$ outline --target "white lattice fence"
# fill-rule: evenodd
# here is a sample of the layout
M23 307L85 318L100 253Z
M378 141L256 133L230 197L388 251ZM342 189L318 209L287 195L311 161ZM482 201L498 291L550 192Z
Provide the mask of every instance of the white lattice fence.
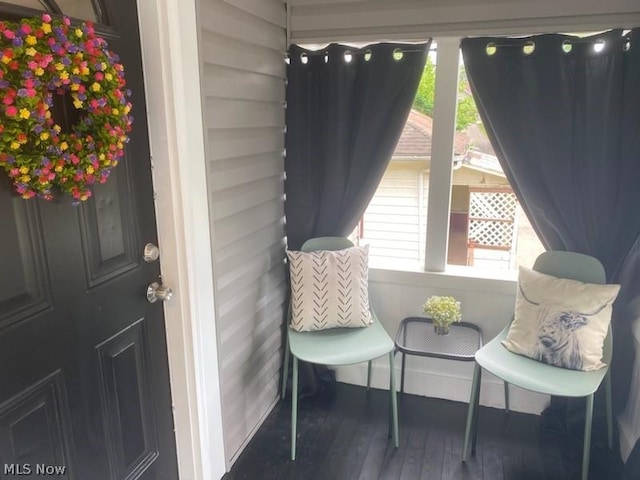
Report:
M485 191L470 191L469 239L476 246L482 248L511 249L513 240L517 201L513 192L484 190Z

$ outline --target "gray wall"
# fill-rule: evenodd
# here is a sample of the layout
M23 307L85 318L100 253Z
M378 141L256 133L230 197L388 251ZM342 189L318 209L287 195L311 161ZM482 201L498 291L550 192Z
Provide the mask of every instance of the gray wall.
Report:
M203 105L210 206L216 310L216 323L219 353L224 438L227 467L231 464L278 399L278 384L281 361L281 329L286 291L284 248L283 176L285 71L284 54L286 47L286 8L281 0L200 0L198 9Z

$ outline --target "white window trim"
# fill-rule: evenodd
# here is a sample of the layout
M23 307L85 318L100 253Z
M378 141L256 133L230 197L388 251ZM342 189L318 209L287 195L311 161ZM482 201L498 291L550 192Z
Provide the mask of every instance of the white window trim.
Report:
M515 297L517 281L517 273L513 271L502 270L502 271L475 269L462 266L449 266L446 272L406 271L369 267L369 281L375 283L382 283L404 285L409 287L432 288L447 290L461 290L481 292L491 295L511 295Z
M372 267L373 277L378 281L393 281L400 284L404 281L416 282L420 275L423 279L420 283L443 285L453 282L460 286L460 281L469 286L482 290L481 284L488 282L490 291L511 292L517 281L517 270L497 270L447 264L449 229L453 175L453 164L455 128L457 114L458 86L460 66L460 47L461 37L438 37L433 39L437 46L436 79L434 98L434 121L432 135L428 211L427 215L424 269L415 271Z
M437 52L432 140L431 147L431 169L429 181L429 193L426 242L425 269L432 272L442 272L446 270L450 210L452 183L455 127L457 108L457 93L458 87L460 38L436 38Z

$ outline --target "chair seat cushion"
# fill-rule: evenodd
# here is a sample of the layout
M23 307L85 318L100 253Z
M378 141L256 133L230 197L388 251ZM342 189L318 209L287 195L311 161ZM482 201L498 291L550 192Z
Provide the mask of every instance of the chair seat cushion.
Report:
M588 371L602 368L603 345L611 319L612 305L620 289L620 285L592 284L551 276L520 266L515 316L503 345L511 351L562 368Z
M368 327L372 321L370 310L368 292L368 246L334 250L318 250L309 252L299 251L287 251L291 281L291 328L297 331L313 331L340 327L343 328Z

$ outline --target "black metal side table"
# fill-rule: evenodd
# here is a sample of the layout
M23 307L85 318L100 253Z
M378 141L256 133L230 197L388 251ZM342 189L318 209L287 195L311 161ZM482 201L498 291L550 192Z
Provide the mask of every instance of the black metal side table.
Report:
M404 393L405 363L406 355L413 355L463 361L473 361L475 353L483 344L482 330L477 325L466 322L459 322L451 325L448 334L440 335L435 333L432 319L424 317L408 317L402 320L395 339L395 353L402 352L401 381L401 393Z

